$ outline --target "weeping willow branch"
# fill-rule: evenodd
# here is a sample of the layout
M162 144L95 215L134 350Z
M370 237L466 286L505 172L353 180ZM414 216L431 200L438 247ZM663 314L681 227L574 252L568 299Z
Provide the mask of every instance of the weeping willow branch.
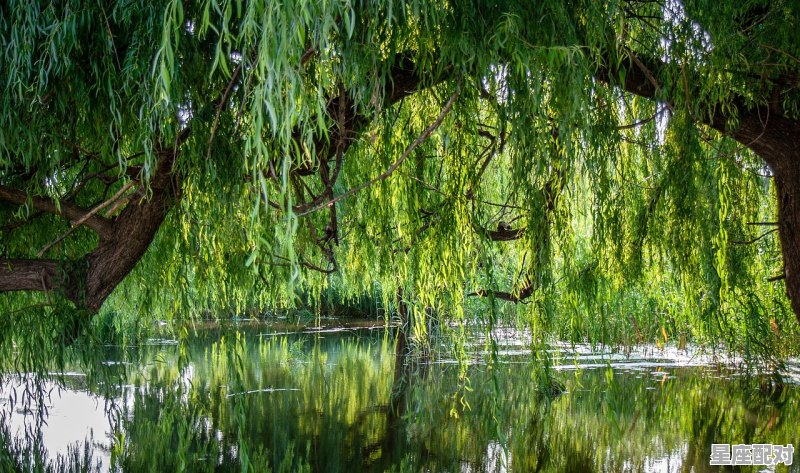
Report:
M11 259L1 275L7 287L43 290L59 286L58 270L87 288L81 303L96 309L156 241L158 254L145 259L144 274L175 282L196 262L175 253L176 243L201 247L226 255L241 251L241 238L272 248L292 246L323 269L340 239L357 288L378 280L435 293L442 286L463 294L471 257L482 259L500 247L480 240L523 241L491 262L505 275L516 250L537 251L536 262L521 265L529 278L510 277L502 291L473 293L518 302L539 290L543 277L572 263L555 257L548 238L584 239L577 226L600 236L589 252L640 246L655 212L670 205L682 182L697 184L715 164L705 142L682 133L704 124L760 154L774 173L772 195L761 187L750 189L758 198L777 196L777 213L744 211L719 224L730 228L748 219L776 220L795 312L800 314L800 150L795 82L797 62L789 39L746 51L725 31L727 16L703 25L709 14L689 5L673 18L663 17L664 7L628 2L621 8L597 8L592 3L533 7L525 2L502 2L486 10L433 2L388 18L336 2L311 2L308 9L281 9L277 3L247 3L229 13L206 11L198 2L171 2L169 8L145 9L146 2L127 2L111 17L89 1L79 23L56 2L31 21L9 21L0 25L0 37L18 38L33 46L8 57L0 168L1 228L9 229L24 217L27 228L3 236L2 249L21 258L37 254L26 238L40 230L45 244L67 227L57 216L34 220L36 212L59 215L98 233L82 230L69 237L60 265ZM651 168L663 173L673 152L684 154L686 180L672 179L664 190L622 185ZM441 96L408 138L402 131L429 106L423 96L390 110L395 102L447 81L454 86L457 75L464 81L460 97ZM390 249L413 246L412 263L359 264L386 253L367 237L402 228ZM570 202L556 220L544 182L556 161L570 171L550 188L570 182ZM674 37L673 46L692 45L705 26L718 44L707 54L662 54L653 38ZM361 136L375 125L377 148L401 152L365 175L359 172L364 157ZM723 187L710 185L678 197L692 200L663 225L673 228L700 203L713 202ZM125 182L125 172L140 175L143 188L95 213L75 204L103 202ZM189 235L193 212L209 212L211 219L234 223L214 234ZM379 194L376 189L397 180L422 182L412 200ZM752 45L792 36L776 22L753 32ZM667 141L661 140L657 114L675 105ZM632 94L648 99L631 104L636 118L624 121L618 98L628 101ZM452 138L437 147L435 161L423 155L433 133ZM29 18L26 2L10 2L8 18ZM169 144L184 123L200 131L177 153L188 132ZM131 280L131 294L149 293L151 282L145 277ZM107 37L93 30L104 26L113 36L110 50L118 60L91 51L105 51ZM182 179L187 179L181 214L164 219L182 193ZM231 156L207 159L226 136ZM541 18L547 10L553 28L523 28ZM383 180L347 206L335 203ZM256 194L267 204L253 206L249 226L241 224ZM554 142L566 155L544 154L540 145ZM459 242L458 235L471 232L474 219L482 236ZM320 210L326 214L306 218L307 231L292 218ZM664 30L626 34L630 24ZM652 246L672 252L671 242L653 239ZM630 272L611 264L610 276L630 276ZM250 189L245 176L270 178ZM640 259L651 266L660 263L650 251ZM690 230L710 228L705 220L690 222ZM174 293L205 281L174 284ZM589 201L596 211L572 216ZM620 140L639 141L644 149L620 145ZM732 85L713 82L719 74L730 76ZM732 187L742 182L734 170L727 181ZM444 265L443 281L427 282ZM345 14L352 14L356 27L341 24ZM709 9L736 10L713 1ZM444 105L438 120L416 139ZM549 125L569 133L547 135ZM233 279L234 273L219 276L221 285ZM767 50L786 53L757 59ZM163 258L176 264L154 269ZM285 196L290 184L300 197ZM127 164L142 155L139 169ZM350 232L366 241L344 240ZM299 284L315 284L325 278L312 278ZM665 150L650 160L648 150ZM70 34L48 36L53 28ZM470 46L470 54L455 53Z
M328 201L298 215L303 216L334 204L370 186L391 176L394 171L398 169L414 149L426 140L441 124L452 108L459 94L458 89L450 98L435 121L427 128L423 132L416 140L409 145L399 159L392 164L385 172L367 182L356 187Z
M547 248L549 244L549 228L552 223L552 216L555 211L558 198L565 186L565 181L562 168L555 168L554 173L544 186L542 191L544 195L544 228L540 238L537 242L537 247L533 254L538 254L543 248ZM515 303L523 302L534 294L536 280L533 269L529 269L524 278L525 284L518 291L510 292L483 289L467 294L469 296L490 297ZM519 238L524 234L524 229L515 230L510 228L499 228L493 235L499 238L513 236ZM494 232L487 232L487 236L492 237ZM495 240L498 241L508 241L514 238ZM525 260L522 265L525 266Z
M211 129L207 147L206 159L210 159L212 151L212 147L219 123L220 117L223 110L227 104L234 86L238 80L242 70L244 60L238 65L235 69L228 84L223 93L218 104L214 118L211 127Z
M768 231L752 239L744 241L731 241L730 244L741 245L747 245L752 244L778 231L778 229L776 228Z

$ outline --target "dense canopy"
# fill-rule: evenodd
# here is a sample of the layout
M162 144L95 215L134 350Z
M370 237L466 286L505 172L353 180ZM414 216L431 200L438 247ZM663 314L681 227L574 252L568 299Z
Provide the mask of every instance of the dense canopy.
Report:
M536 333L603 343L689 338L725 343L730 349L783 353L799 333L793 314L800 315L800 58L798 5L790 1L423 1L91 1L57 2L6 1L0 7L0 292L0 341L33 339L32 333L70 342L98 312L116 321L178 318L200 313L234 313L369 296L388 306L399 296L410 306L419 333L425 314L457 321L475 314L515 314ZM2 351L26 366L25 344L2 343Z

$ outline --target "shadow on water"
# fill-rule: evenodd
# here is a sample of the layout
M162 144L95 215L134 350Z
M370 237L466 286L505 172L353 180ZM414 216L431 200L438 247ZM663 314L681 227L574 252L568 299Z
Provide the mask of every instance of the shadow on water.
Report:
M464 364L445 357L409 358L408 340L400 333L363 327L318 329L289 334L280 328L250 327L238 333L210 333L179 346L163 339L113 362L132 362L128 383L115 393L117 408L110 424L103 410L102 388L76 375L61 397L52 396L49 425L43 427L38 451L15 439L25 413L18 406L9 413L0 451L0 467L22 471L47 471L45 455L58 459L48 471L89 471L88 463L101 462L100 471L292 471L347 472L366 471L555 472L722 471L708 465L711 443L764 443L800 445L800 393L794 384L771 388L762 381L717 364L658 351L624 357L583 347L553 346L563 356L553 375L566 390L558 396L541 388L541 373L522 349L524 337L511 337L500 346L497 362L487 364L478 338ZM66 416L78 445L67 453L63 438L59 447L51 440L60 415ZM2 387L6 411L11 385ZM82 442L90 427L94 432L89 445ZM788 468L780 465L776 471L798 471L797 463ZM84 409L83 413L68 417L69 410ZM760 471L757 466L736 471Z

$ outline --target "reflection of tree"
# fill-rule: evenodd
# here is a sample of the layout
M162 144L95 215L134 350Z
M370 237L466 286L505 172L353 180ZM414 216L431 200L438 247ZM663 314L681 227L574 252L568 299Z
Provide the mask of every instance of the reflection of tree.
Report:
M702 400L692 408L691 427L688 438L686 455L684 456L682 472L689 473L693 472L701 473L712 470L708 464L710 445L716 443L722 443L721 439L717 442L715 438L721 427L722 414L715 402L707 398Z
M593 369L565 379L568 393L548 402L532 387L530 366L518 365L470 368L471 391L463 393L471 408L457 410L458 418L452 417L453 393L460 383L456 366L427 365L426 370L397 356L398 343L388 339L379 344L344 344L338 349L325 352L316 350L302 359L291 358L286 342L264 342L243 348L251 364L259 368L250 371L248 382L277 386L296 386L302 391L295 397L270 394L241 397L246 416L243 435L236 436L236 403L211 387L220 385L231 368L223 356L197 371L197 379L202 381L186 405L169 407L183 413L210 414L209 422L223 434L220 441L210 435L196 438L197 444L218 442L217 447L196 447L197 452L217 452L226 459L217 467L222 471L236 469L240 459L228 452L244 440L248 452L262 452L259 460L275 467L288 461L283 452L292 451L294 466L308 465L313 471L388 471L404 465L435 471L459 471L467 464L472 471L490 471L499 464L495 447L505 437L512 471L536 472L641 470L671 454L684 471L708 471L708 450L711 443L786 443L796 435L784 419L798 418L796 392L787 388L776 405L758 393L756 381L718 379L698 369L673 369L659 373L635 372L625 375ZM154 426L129 439L132 444L142 443ZM176 424L179 430L193 426L188 422ZM164 390L157 399L171 398Z
M418 386L425 383L428 370L427 355L416 345L409 342L411 329L409 309L402 290L398 290L396 301L399 326L396 332L394 346L394 365L391 392L388 404L379 406L374 409L365 411L362 415L376 414L383 415L385 419L383 433L376 441L363 447L364 455L370 468L376 471L386 471L399 461L408 447L405 420L410 393ZM427 457L429 453L423 446L421 453L423 457Z
M469 367L468 391L456 365L416 364L391 336L343 340L332 336L310 343L305 339L246 338L186 346L192 369L181 369L164 350L159 351L160 361L141 365L130 379L141 388L129 390L120 430L112 448L116 464L128 471L240 471L244 462L253 470L294 471L496 471L505 455L512 472L561 472L642 471L668 456L684 471L707 472L710 443L800 443L795 427L800 411L797 390L788 386L774 398L760 392L757 380L723 378L727 373L694 368L639 371L590 370L557 376L566 384L566 393L549 401L537 391L532 366L517 364ZM470 408L462 406L458 392Z

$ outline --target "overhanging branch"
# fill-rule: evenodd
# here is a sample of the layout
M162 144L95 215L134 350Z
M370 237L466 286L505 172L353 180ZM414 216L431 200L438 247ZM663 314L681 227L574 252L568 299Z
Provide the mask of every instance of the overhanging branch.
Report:
M459 94L458 89L450 98L434 122L428 127L423 132L416 140L409 145L401 156L385 171L378 176L330 200L299 214L301 216L308 214L329 206L374 184L389 177L405 160L415 148L425 141L441 124L446 116L452 108Z
M23 191L6 186L0 186L0 200L21 205L25 205L29 203L35 209L44 212L63 216L74 224L84 219L82 223L102 237L108 236L112 229L112 223L107 219L99 215L89 215L91 211L66 201L62 201L58 202L52 198L37 196L29 196Z
M517 240L523 237L525 233L525 228L512 228L499 225L497 230L489 230L476 223L472 224L478 234L482 235L493 241L510 241Z
M780 106L778 102L759 105L749 105L745 98L740 96L733 96L728 107L733 113L724 111L719 104L709 113L699 117L691 115L702 124L708 126L729 137L755 152L775 170L790 168L796 168L799 164L796 159L775 159L776 155L792 155L791 150L796 150L800 144L800 122L787 117L780 112ZM660 87L655 78L664 76L669 64L659 60L641 56L632 51L628 51L630 62L626 67L625 61L617 61L609 55L604 56L604 64L598 66L594 73L595 79L616 86L629 93L645 98L664 101L666 107L672 109L676 97L663 95L665 88ZM690 96L688 89L691 78L686 79L686 68L682 68L684 95Z
M524 301L530 297L533 293L533 282L529 282L528 284L515 293L500 291L495 291L483 289L467 294L469 296L488 297L515 303L519 303Z

